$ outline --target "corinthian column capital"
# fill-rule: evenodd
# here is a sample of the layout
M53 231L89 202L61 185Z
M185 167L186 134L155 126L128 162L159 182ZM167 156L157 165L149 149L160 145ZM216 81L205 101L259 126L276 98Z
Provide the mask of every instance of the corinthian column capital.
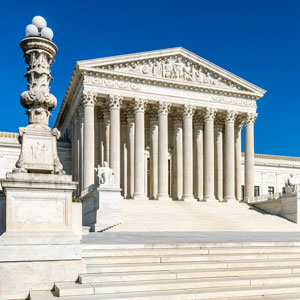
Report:
M94 106L96 102L97 97L97 93L89 91L83 91L82 96L82 105L87 106Z
M214 119L216 115L217 109L210 107L206 107L204 111L204 121L209 120L214 120Z
M195 110L196 107L194 105L186 104L185 104L183 108L183 117L185 118L187 117L192 118L194 114Z
M225 123L227 123L232 122L232 124L235 120L237 113L236 111L228 110L227 112L226 110L224 117Z
M134 108L133 106L134 113L136 113L140 112L144 113L147 106L148 100L141 98L135 98L134 101Z
M159 101L158 106L158 113L159 115L164 114L168 114L169 111L171 106L171 103L170 103L166 101Z
M122 105L123 97L122 97L118 95L109 95L109 99L107 100L109 100L108 104L109 110L114 109L120 109L121 105Z
M257 113L246 113L245 118L245 125L251 124L255 124L254 123L258 115Z

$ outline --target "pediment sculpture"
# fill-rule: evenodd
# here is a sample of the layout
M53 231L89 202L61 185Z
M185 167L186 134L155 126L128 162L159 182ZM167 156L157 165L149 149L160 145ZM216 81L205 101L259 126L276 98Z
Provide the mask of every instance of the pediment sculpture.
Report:
M215 86L228 88L236 90L246 90L245 88L212 71L181 56L171 56L167 57L163 57L156 59L136 61L114 64L100 67L101 69L118 71L118 72L131 73L160 78L179 81L193 82Z

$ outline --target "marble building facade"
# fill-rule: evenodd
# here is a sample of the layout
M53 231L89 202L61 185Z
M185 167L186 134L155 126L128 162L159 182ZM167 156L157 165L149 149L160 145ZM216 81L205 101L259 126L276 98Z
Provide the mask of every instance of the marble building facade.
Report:
M95 181L94 167L107 161L114 171L116 184L121 187L124 198L140 199L144 198L166 200L234 201L242 199L242 177L244 177L244 198L254 197L254 126L257 106L255 102L264 95L265 91L192 53L182 48L168 49L78 62L74 70L55 125L65 136L69 135L72 141L72 173L75 181L79 181L78 196ZM241 127L245 126L245 161L244 176L241 169Z

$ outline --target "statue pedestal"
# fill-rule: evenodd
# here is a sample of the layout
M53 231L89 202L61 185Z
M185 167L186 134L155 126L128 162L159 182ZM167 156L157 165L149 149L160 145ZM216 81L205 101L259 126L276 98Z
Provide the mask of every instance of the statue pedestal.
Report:
M82 194L81 199L83 207L83 225L91 227L91 231L102 231L116 225L120 224L122 221L122 217L121 212L119 206L120 201L122 197L120 192L121 190L113 185L104 185L99 187L94 186L92 190Z
M8 299L27 298L29 290L42 289L51 289L55 281L75 281L80 273L85 273L85 265L82 260L81 252L80 237L72 231L72 193L76 188L76 183L72 182L71 176L46 174L26 173L7 173L6 179L2 181L2 186L6 196L6 231L0 238L0 294Z

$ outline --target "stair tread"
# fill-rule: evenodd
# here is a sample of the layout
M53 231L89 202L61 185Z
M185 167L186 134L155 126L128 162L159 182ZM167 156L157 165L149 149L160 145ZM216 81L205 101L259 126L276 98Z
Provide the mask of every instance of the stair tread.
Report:
M288 299L300 299L300 289L299 284L295 285L284 285L279 285L259 286L251 287L247 286L231 287L196 289L183 289L163 291L151 292L127 293L98 295L92 295L63 297L62 299L67 300L71 299L86 300L94 299L97 300L106 300L121 299L125 300L136 299L147 299L154 298L169 300L171 295L173 299L200 299L223 300L263 300L272 299L281 300ZM45 300L58 299L49 291L39 291L35 292L31 292L31 300ZM246 296L233 296L229 293L236 293L252 293L252 295ZM215 297L213 296L218 293L229 294L227 297L226 295L219 297ZM206 298L200 298L196 296L202 294L204 294ZM209 293L211 293L212 297L207 298ZM181 298L182 295L186 295L186 298ZM279 295L278 292L284 292ZM264 294L264 297L260 296Z
M116 272L94 273L88 273L78 275L80 276L97 276L101 277L110 276L116 276L132 274L134 275L153 274L157 274L178 273L192 273L196 272L203 273L226 272L231 272L243 270L247 271L258 270L256 271L267 270L271 270L269 271L276 270L292 270L292 267L284 266L282 267L265 267L243 268L233 268L231 269L225 268L207 269L209 270L198 269L170 270L148 271L133 271L129 273L127 272Z
M128 286L151 285L160 285L176 283L177 284L179 283L179 279L174 279L170 280L151 280L139 281L117 282L113 283L111 282L99 283L81 284L73 282L72 283L68 282L56 283L57 288L80 288L81 285L84 288L94 287L98 287L103 286L103 287L112 286ZM222 281L245 280L252 280L273 279L300 278L300 274L274 274L276 275L254 276L232 276L216 278L212 278L206 277L204 278L180 279L180 283L198 282L213 282L217 281L222 282Z

